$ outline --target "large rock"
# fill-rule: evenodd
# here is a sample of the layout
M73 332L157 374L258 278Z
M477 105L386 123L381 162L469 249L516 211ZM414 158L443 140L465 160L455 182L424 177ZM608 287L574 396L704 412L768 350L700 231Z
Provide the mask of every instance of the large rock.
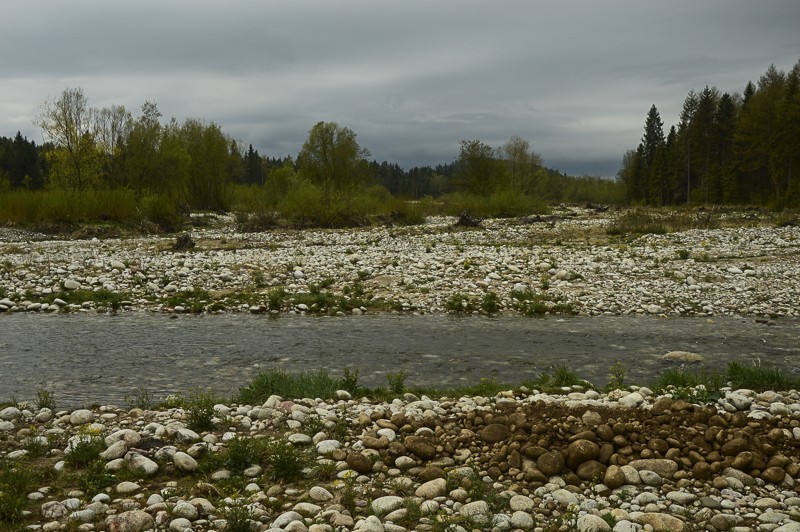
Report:
M405 503L403 497L389 495L387 496L379 497L372 501L371 509L378 516L383 516L398 509L403 507Z
M428 439L418 436L407 436L403 443L406 451L424 460L428 460L434 458L436 455L436 447Z
M568 459L568 463L570 467L574 468L587 461L596 459L599 454L600 448L595 442L584 439L571 442L567 449Z
M628 464L639 472L646 471L650 471L656 473L662 478L671 479L678 470L678 465L675 461L667 459L641 459L632 461Z
M415 492L415 496L427 499L432 499L436 497L442 496L447 493L447 481L443 478L437 478L421 484Z
M67 515L69 511L62 503L55 501L50 501L42 504L41 509L41 513L43 518L50 520L58 520Z
M577 529L581 532L606 532L612 530L611 526L599 516L591 514L585 514L580 517L577 522Z
M90 410L86 409L80 409L74 411L70 414L69 421L71 425L76 426L85 424L90 423L93 419L93 414Z
M651 513L647 512L640 515L635 519L638 524L643 525L649 525L653 528L654 532L681 532L684 530L685 526L684 522L678 518L667 514L659 513Z
M475 501L463 505L458 512L470 522L474 524L481 525L487 523L489 520L489 507L486 501Z
M773 466L774 467L769 467L764 470L761 475L761 479L768 483L779 485L784 481L786 476L786 472L782 468Z
M744 438L738 437L740 438L734 438L724 443L721 448L720 451L722 455L734 457L745 451L751 450L751 444Z
M496 443L508 439L511 433L510 428L506 425L497 423L493 423L484 427L480 432L480 436L486 443Z
M704 357L701 355L696 353L684 351L670 351L661 357L662 359L670 361L689 363L695 363L704 361Z
M361 453L352 452L347 455L345 460L348 466L351 469L359 473L366 474L372 472L373 465L373 461Z
M576 470L576 474L580 479L588 481L602 481L606 471L606 466L596 460L590 460L580 464Z
M563 455L560 452L555 451L551 452L547 452L538 457L536 461L536 467L547 477L551 477L558 474L563 470L565 463Z
M143 510L133 510L120 513L117 515L111 516L106 519L106 525L109 532L140 532L154 528L154 521L152 516Z
M133 452L129 452L125 458L128 468L133 472L145 476L150 476L155 474L158 470L158 466L155 462L140 454Z
M71 279L68 279L63 282L63 287L67 290L77 290L81 288L81 284L75 280Z
M129 448L137 447L142 443L142 438L140 434L134 430L130 429L124 429L113 432L105 438L105 442L106 446L110 446L119 441L124 441Z
M18 408L9 406L0 411L0 420L8 421L12 421L21 417L21 412Z
M612 465L607 468L603 481L603 484L609 488L614 489L626 484L626 478L624 473L620 467L616 465Z
M189 519L191 521L195 520L199 517L199 513L196 507L188 502L182 500L178 500L174 505L171 512L174 517L183 518Z
M115 442L99 455L103 460L108 461L124 457L128 450L128 446L125 441L121 440Z
M173 458L173 462L177 470L184 472L190 472L195 470L198 468L198 464L196 460L188 454L180 451L174 454Z

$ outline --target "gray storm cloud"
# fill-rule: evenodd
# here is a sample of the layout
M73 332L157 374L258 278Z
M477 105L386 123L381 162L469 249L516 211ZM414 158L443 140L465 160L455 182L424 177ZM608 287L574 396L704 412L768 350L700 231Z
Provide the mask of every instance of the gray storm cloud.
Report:
M771 63L786 70L800 57L800 3L794 0L755 3L742 0L680 1L654 4L637 1L489 2L451 0L380 3L372 1L246 1L230 3L149 0L122 4L91 0L72 2L45 0L34 4L17 2L4 6L0 30L0 135L11 136L18 130L35 141L42 138L33 122L42 102L68 87L81 86L94 107L120 103L136 114L144 100L155 101L165 117L206 119L218 123L225 132L271 156L295 155L314 122L331 119L354 130L375 158L409 166L451 162L457 155L459 139L479 139L497 147L514 134L527 139L548 165L572 174L615 175L624 152L638 143L647 109L656 103L667 125L675 122L686 92L712 84L727 92L740 91L748 80L758 78Z

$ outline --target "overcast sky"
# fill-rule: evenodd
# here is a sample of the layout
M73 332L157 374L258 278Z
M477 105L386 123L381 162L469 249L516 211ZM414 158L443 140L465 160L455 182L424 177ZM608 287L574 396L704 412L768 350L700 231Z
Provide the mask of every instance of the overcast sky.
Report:
M639 143L647 110L655 103L667 127L675 122L687 91L715 85L722 91L741 92L747 80L757 81L771 63L787 71L800 59L800 0L676 0L660 2L639 0L478 1L462 0L266 0L236 1L138 0L132 3L103 0L4 1L0 18L0 135L11 136L18 131L40 143L43 135L33 123L42 103L70 87L82 87L92 107L122 104L137 117L144 100L155 101L166 119L196 118L216 122L228 134L270 156L296 155L313 124L323 119L351 128L376 160L394 162L404 167L451 162L457 157L459 139L478 139L497 148L515 134L527 139L549 166L571 174L616 175L623 153Z

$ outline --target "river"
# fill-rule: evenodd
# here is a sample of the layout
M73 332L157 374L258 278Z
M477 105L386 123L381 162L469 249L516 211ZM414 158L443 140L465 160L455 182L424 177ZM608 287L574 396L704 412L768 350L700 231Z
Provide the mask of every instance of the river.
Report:
M122 404L142 386L156 399L200 386L230 397L262 368L282 366L291 371L323 369L338 375L344 368L359 369L362 385L385 385L387 372L408 371L407 385L423 384L441 387L474 383L483 377L493 377L504 382L517 383L563 364L598 386L607 384L610 367L618 360L627 368L627 382L649 384L661 371L676 364L663 361L660 356L672 350L694 351L706 357L703 368L721 370L732 360L780 367L797 375L800 350L800 321L781 319L769 326L747 317L663 318L634 316L549 318L368 315L358 317L258 316L244 314L171 316L151 313L123 313L116 315L14 313L0 316L0 400L29 400L40 388L53 393L60 408L102 404Z

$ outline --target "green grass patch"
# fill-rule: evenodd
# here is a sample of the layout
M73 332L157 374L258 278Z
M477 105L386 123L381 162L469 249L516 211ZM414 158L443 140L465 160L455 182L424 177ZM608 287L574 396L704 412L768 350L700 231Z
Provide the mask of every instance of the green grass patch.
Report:
M208 291L202 288L195 287L191 290L174 293L166 297L162 300L163 304L169 307L181 306L187 311L193 313L202 313L212 301L212 297Z
M5 460L0 460L0 529L4 529L22 521L23 517L22 512L26 509L27 499L27 494L35 489L36 480L34 474L23 464Z
M352 372L345 378L336 378L324 371L311 371L292 374L282 368L273 368L258 373L246 387L240 389L238 401L247 404L260 404L264 402L272 395L276 395L286 398L318 398L329 399L335 397L335 392L346 387L352 388Z
M760 365L745 365L735 361L729 363L726 374L727 379L734 389L750 389L756 391L765 391L769 390L778 391L787 391L793 389L800 389L800 378L794 377L789 375L784 371L777 368L763 367Z
M563 365L557 365L549 372L542 372L536 380L527 382L526 385L530 388L538 388L547 391L558 391L562 388L577 386L591 387L591 384L581 378L571 369Z
M526 316L543 316L548 313L553 314L574 314L575 312L573 305L567 302L561 301L559 297L544 293L537 293L529 289L521 291L512 291L511 295L513 299L513 307L522 314Z

